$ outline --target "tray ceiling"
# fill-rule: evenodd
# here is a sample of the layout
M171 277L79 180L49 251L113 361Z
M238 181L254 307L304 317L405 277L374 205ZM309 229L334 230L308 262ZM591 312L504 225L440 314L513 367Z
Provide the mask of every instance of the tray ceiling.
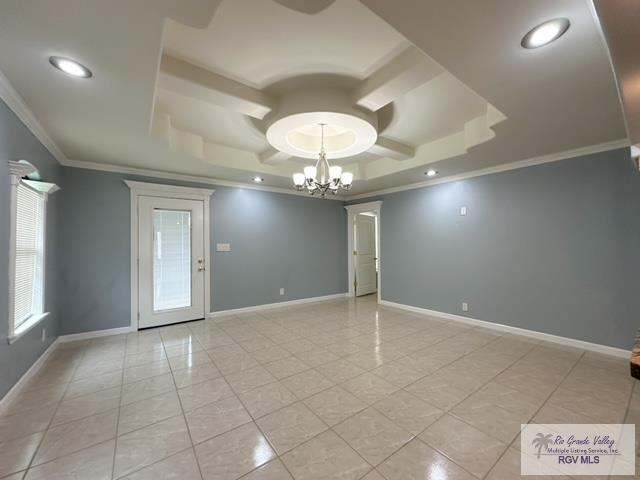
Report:
M91 2L32 0L6 0L0 8L0 68L56 144L68 164L139 168L244 182L259 174L268 186L289 188L291 173L311 161L276 152L265 138L266 129L292 91L325 89L343 93L351 100L342 107L364 112L376 123L377 142L363 153L333 162L348 166L355 174L353 195L423 181L426 167L438 169L439 179L542 155L625 139L625 129L606 49L588 6L583 0L520 2L501 0L470 2L466 0L343 0L315 2L300 0L192 0ZM552 17L570 17L571 27L565 36L549 46L534 50L521 49L520 38L533 26ZM70 79L47 65L49 55L64 55L81 61L95 73L91 80Z

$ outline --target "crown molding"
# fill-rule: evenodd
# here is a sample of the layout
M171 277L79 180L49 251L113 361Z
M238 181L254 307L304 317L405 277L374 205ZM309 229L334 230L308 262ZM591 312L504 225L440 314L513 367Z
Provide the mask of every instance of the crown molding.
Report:
M542 156L536 157L463 173L442 178L419 182L411 184L352 195L343 196L346 201L350 201L399 192L427 187L476 177L539 165L602 152L630 146L628 138L611 141Z
M33 134L60 164L64 165L68 165L68 160L62 151L49 135L37 119L20 94L16 91L2 71L0 71L0 97Z
M247 183L224 180L211 177L203 177L135 167L129 167L73 160L68 159L39 122L24 100L14 88L1 70L0 73L0 97L62 166L109 172L136 175L198 183L240 188L316 198L304 192L299 192L293 189L255 185ZM349 201L426 187L496 173L548 163L629 146L629 140L626 138L532 158L468 172L439 179L435 179L411 184L352 195L339 195L323 198L328 200Z
M353 195L339 195L323 198L328 200L349 201L369 198L375 196L422 188L476 177L544 164L630 146L627 138L617 140L531 158L441 178ZM284 188L265 186L219 179L214 177L203 177L135 167L130 167L66 159L65 166L69 167L143 176L189 182L223 186L287 194L319 199L322 197L312 197L306 193Z
M224 180L213 177L209 177L174 173L164 171L134 167L118 166L110 164L104 164L93 162L85 162L73 160L68 160L66 167L85 169L108 172L172 180L177 180L187 182L246 189L300 196L308 198L323 199L320 197L312 196L304 192L300 192L294 189L274 187ZM344 201L344 196L337 196L325 197L324 199L331 200Z
M204 177L133 167L125 167L113 165L79 161L68 159L42 126L24 100L11 84L2 71L0 71L0 97L33 134L62 166L101 171L177 180L189 182L216 185L279 193L310 197L308 194L291 189L255 185L246 183L223 180L212 177ZM325 199L344 201L344 196L332 196Z

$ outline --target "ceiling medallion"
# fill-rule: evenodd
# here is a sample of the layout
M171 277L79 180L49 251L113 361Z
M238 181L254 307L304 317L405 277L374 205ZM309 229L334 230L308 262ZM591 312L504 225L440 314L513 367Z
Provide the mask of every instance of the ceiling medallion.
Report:
M277 109L267 118L265 136L274 149L296 158L316 159L316 165L304 167L304 173L296 173L293 177L295 186L299 191L306 190L311 194L324 196L328 193L336 194L339 190L350 188L353 180L353 174L349 172L342 173L341 166L329 166L329 160L352 157L367 151L376 143L378 136L378 121L376 113L354 107L352 96L347 92L331 88L307 88L292 91L279 100Z
M277 150L293 157L316 159L320 145L320 130L318 125L324 124L324 145L327 157L334 159L352 157L368 150L375 144L378 135L377 128L377 114L353 107L353 98L346 92L328 88L294 90L280 99L277 109L267 118L265 134L269 143Z
M319 194L322 198L329 192L334 195L341 189L347 190L351 187L353 179L353 174L349 172L342 172L341 166L330 166L327 159L324 144L324 132L326 124L320 123L320 150L318 159L315 166L306 166L303 173L293 173L293 179L295 187L298 191L306 190L312 195Z

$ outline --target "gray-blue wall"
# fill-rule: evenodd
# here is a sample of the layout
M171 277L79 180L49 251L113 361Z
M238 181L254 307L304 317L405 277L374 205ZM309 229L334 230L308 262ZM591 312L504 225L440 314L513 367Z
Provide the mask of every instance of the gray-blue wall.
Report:
M639 324L640 214L640 176L623 149L589 156L383 196L381 231L383 299L396 302L628 349ZM61 167L4 103L0 104L0 273L8 269L9 233L9 178L6 160L26 159L38 167L43 180L59 183L63 190L51 196L48 210L46 304L50 317L11 346L7 344L8 285L6 275L0 275L0 398L19 379L57 335L128 326L130 319L130 238L129 191L122 181L126 178L161 183L183 183ZM214 311L346 292L346 218L342 203L246 189L217 186L212 198L211 223L212 248L218 242L232 243L232 253L212 252L212 294ZM461 312L462 301L469 302L469 312ZM459 216L459 207L467 206L467 216ZM48 332L44 343L40 339L42 327ZM285 287L286 296L279 296L279 287Z
M11 345L7 341L9 321L8 316L8 276L10 229L10 178L7 161L23 159L29 161L38 169L42 180L59 184L59 179L61 168L57 162L7 106L0 99L0 293L0 399L5 394L53 341L58 333L59 313L57 305L57 241L59 216L60 192L49 196L47 219L47 248L49 253L46 258L45 310L51 313L45 320ZM41 342L42 328L46 329L46 340Z
M622 348L629 348L640 325L640 247L640 176L630 160L627 148L593 155L382 196L381 233L382 296L384 300ZM469 312L462 312L461 302L469 302ZM461 206L467 206L467 216L460 216Z
M211 202L211 232L212 260L211 277L213 310L217 311L298 299L346 292L346 215L342 202L316 199L247 189L218 186L185 184L215 189ZM123 182L124 178L150 182L184 184L177 182L65 167L63 175L62 217L60 257L61 261L60 292L63 334L122 327L130 325L130 222L129 189ZM216 243L231 243L232 252L213 252ZM285 287L285 296L278 295L280 287Z

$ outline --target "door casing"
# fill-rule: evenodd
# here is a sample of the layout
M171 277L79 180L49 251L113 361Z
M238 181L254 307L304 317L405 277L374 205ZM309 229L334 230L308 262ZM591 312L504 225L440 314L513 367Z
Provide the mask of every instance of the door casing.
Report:
M355 240L353 256L353 260L355 265L355 296L361 296L371 294L377 292L377 275L376 216L369 213L364 214L356 214L355 219L354 238Z
M345 206L347 213L347 229L348 259L347 263L348 273L348 297L355 297L354 278L355 280L355 267L353 259L354 243L354 225L356 214L369 212L374 214L377 220L376 241L378 248L377 254L379 263L377 283L377 302L380 303L382 296L382 287L381 274L383 258L382 251L382 245L380 241L381 221L381 213L382 201L375 201L364 203Z
M139 300L139 279L138 266L139 254L138 250L139 240L138 227L139 223L138 206L140 196L146 196L165 198L193 200L202 200L204 205L203 219L204 237L204 264L209 272L204 274L204 311L206 316L211 310L211 287L212 265L210 255L210 199L214 189L197 188L124 180L130 191L131 265L131 304L130 327L132 331L138 330Z

